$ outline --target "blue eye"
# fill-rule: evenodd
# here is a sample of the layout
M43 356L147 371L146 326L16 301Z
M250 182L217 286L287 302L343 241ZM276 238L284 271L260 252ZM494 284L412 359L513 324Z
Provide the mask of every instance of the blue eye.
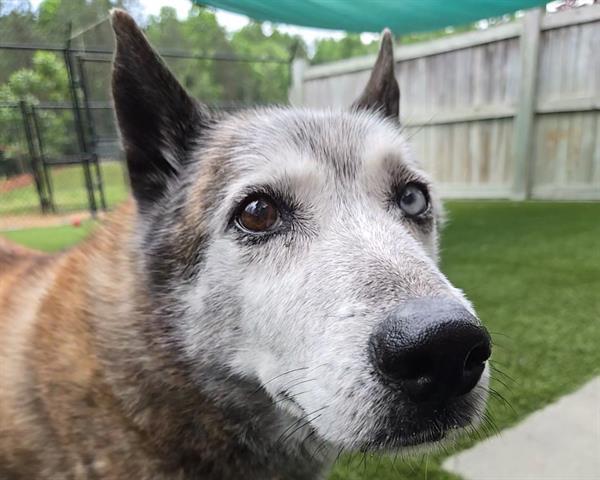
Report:
M400 194L398 203L400 207L405 213L407 216L414 217L421 215L427 211L429 207L429 203L428 198L422 187L416 184L408 184Z

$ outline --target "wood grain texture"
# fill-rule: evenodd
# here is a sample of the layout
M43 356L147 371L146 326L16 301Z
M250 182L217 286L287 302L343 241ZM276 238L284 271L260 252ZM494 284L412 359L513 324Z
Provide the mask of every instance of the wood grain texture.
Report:
M524 99L520 90L525 72L521 63L523 23L517 23L415 45L401 46L396 49L396 73L401 89L400 113L403 125L416 153L425 167L440 184L442 192L454 196L461 193L469 197L511 196L515 180L515 140L522 128L514 122ZM525 140L531 143L523 157L530 172L529 187L532 198L549 198L600 199L600 36L600 5L578 8L576 13L568 11L544 16L541 20L535 84L531 90L534 115ZM357 98L368 79L373 58L366 57L306 68L304 76L303 105L320 108L347 108Z

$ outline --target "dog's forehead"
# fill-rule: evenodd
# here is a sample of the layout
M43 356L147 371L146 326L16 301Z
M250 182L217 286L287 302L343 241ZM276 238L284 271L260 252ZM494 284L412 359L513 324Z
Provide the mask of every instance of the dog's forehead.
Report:
M281 167L288 169L299 168L325 170L337 177L355 177L359 172L379 170L384 162L392 160L409 168L418 168L401 134L399 126L375 113L367 111L327 111L276 109L269 109L237 118L225 128L235 131L232 167L248 173L266 168L271 169Z

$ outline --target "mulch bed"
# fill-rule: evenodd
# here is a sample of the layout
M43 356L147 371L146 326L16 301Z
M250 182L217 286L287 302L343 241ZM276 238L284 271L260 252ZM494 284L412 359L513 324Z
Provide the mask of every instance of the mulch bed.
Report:
M16 189L25 187L33 183L33 176L27 173L14 176L4 180L0 180L0 193L7 193L11 191Z

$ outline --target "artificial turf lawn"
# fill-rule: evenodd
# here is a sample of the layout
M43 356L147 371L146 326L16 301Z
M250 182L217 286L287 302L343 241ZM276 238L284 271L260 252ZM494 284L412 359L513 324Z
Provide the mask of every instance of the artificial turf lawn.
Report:
M442 236L442 268L454 284L465 291L494 338L493 364L504 373L493 372L492 387L512 405L508 408L501 399L492 397L489 410L498 428L504 428L560 396L573 390L592 377L600 374L600 231L600 204L481 202L449 202L449 222ZM432 454L406 461L386 456L374 456L370 458L343 456L334 469L330 480L457 479L440 468L444 454ZM89 229L88 225L79 230L68 227L11 232L8 236L27 245L51 250L74 243ZM473 443L475 439L463 439L456 448L463 448Z

